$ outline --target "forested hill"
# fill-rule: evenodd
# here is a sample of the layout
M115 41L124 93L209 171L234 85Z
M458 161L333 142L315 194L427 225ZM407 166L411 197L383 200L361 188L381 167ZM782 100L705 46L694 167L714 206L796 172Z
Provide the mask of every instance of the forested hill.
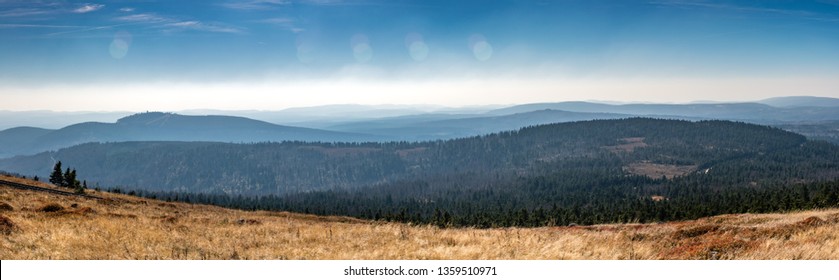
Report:
M802 147L806 140L799 135L768 127L724 121L710 121L694 122L636 118L634 119L589 121L536 126L514 131L456 140L414 143L401 142L379 143L346 143L342 144L291 142L251 144L236 144L197 142L151 142L93 143L27 157L18 157L0 161L0 169L23 174L37 174L44 177L49 173L55 160L61 160L65 165L74 167L90 181L106 186L152 190L172 190L196 192L259 195L330 189L349 189L406 179L422 179L432 176L458 174L526 175L541 172L547 166L584 160L602 164L611 163L638 174L655 174L656 169L664 175L678 175L719 164L732 159L764 155Z
M137 191L148 195L254 209L270 209L449 224L464 225L533 225L570 222L586 223L657 219L668 220L742 211L774 211L798 207L817 207L834 203L839 175L839 147L825 142L807 141L803 136L774 128L728 121L690 121L632 118L628 119L586 121L535 126L518 130L462 139L430 142L346 143L315 143L297 142L242 144L199 142L155 142L89 143L49 153L1 160L0 170L46 177L56 159L78 170L79 176L95 186Z

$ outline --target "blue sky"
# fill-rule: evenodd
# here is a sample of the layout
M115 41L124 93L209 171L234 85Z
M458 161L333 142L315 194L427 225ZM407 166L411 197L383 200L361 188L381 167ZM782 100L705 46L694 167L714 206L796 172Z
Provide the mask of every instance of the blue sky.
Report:
M438 104L454 106L598 99L621 101L684 102L695 100L743 101L785 95L839 96L839 1L722 1L704 0L616 1L451 1L303 0L189 1L32 1L0 0L0 98L6 97L0 110L174 110L199 108L268 110L296 106L341 103L382 104Z

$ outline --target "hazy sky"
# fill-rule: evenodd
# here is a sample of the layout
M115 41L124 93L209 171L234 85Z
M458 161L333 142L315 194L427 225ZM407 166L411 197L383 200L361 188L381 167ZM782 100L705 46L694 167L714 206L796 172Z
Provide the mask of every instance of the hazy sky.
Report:
M787 95L810 95L839 97L839 0L803 1L702 1L698 0L624 1L536 1L262 0L238 1L34 1L0 0L0 110L176 110L202 108L272 110L295 106L350 103L369 104L438 104L451 106L585 100L684 102L699 100L740 101Z

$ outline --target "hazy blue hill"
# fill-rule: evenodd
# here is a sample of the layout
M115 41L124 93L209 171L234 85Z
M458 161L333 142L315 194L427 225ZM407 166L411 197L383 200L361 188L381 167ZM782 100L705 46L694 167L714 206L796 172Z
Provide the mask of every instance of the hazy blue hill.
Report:
M119 119L116 123L89 122L72 125L56 130L14 128L0 132L0 140L6 148L0 151L0 157L29 154L56 149L89 142L154 141L204 141L227 142L303 141L345 141L352 142L378 140L371 136L356 134L278 125L241 117L219 116L189 116L166 113L141 113Z
M0 131L0 141L4 141L3 144L6 144L5 140L11 142L26 140L39 137L47 134L55 130L32 127L16 127Z
M520 105L487 111L488 107L466 109L444 113L448 109L429 106L396 106L335 105L304 108L295 108L276 112L242 111L238 113L263 116L262 121L239 116L208 115L196 116L154 112L137 114L119 119L115 122L82 122L54 130L22 127L0 131L0 158L58 149L89 142L152 141L209 141L222 142L305 141L347 142L370 141L421 141L459 138L516 129L534 125L584 120L621 118L635 116L690 120L721 119L780 126L792 131L800 132L814 139L836 141L834 125L828 124L839 120L838 107L828 107L837 99L813 97L784 97L764 100L774 106L758 103L658 104L625 104L621 105L586 102L537 103ZM264 121L269 119L302 120L295 126L280 125ZM47 112L36 112L42 115L77 117L83 113L54 114ZM435 113L416 114L416 112L443 110ZM35 113L23 112L16 120ZM89 115L98 118L108 114Z
M544 103L526 104L490 111L490 113L499 114L503 114L516 113L547 109L571 111L576 112L603 112L629 114L645 115L699 116L728 115L740 115L744 113L767 111L773 109L766 105L755 103L730 103L708 104L630 104L616 105L586 102L561 102L559 103Z
M330 127L333 130L372 134L400 140L414 141L461 138L517 129L529 126L565 122L600 119L613 119L629 117L631 115L603 113L583 113L544 109L535 111L500 116L472 115L455 115L433 114L383 119L377 120L344 124Z
M0 131L0 156L13 154L22 149L26 149L32 139L36 139L53 131L54 130L32 127L16 127Z
M438 106L382 105L337 104L308 107L297 107L274 111L256 111L252 110L238 111L212 110L190 110L181 112L190 115L225 115L238 116L265 121L277 124L282 124L315 128L322 128L337 123L343 123L351 121L362 121L381 118L388 118L429 113L434 111L452 109Z
M810 121L839 120L839 110L825 107L819 108L810 107L804 108L780 108L758 103L726 103L704 104L634 104L614 105L585 102L562 102L558 103L543 103L527 104L494 110L488 113L500 115L535 111L547 109L577 112L608 113L626 114L644 116L668 116L691 117L720 119L750 121L762 123L800 121Z
M765 104L776 107L839 107L839 99L835 98L824 97L804 96L790 96L786 97L779 97L771 98L759 101L759 103Z
M70 125L83 122L112 122L131 113L129 112L71 112L39 111L12 111L0 110L0 130L17 127L35 127L51 129L56 129Z

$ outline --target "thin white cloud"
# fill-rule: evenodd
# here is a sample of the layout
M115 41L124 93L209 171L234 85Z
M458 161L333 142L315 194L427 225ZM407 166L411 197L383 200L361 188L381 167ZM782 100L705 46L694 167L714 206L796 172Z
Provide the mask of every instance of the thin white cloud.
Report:
M378 6L401 7L418 7L432 5L434 4L424 3L428 1L403 1L381 0L296 0L295 3L318 6Z
M21 17L28 17L44 15L50 14L55 11L43 9L29 8L17 8L5 11L0 11L0 18Z
M764 14L772 14L792 17L796 17L809 20L826 21L837 21L837 18L831 16L827 16L816 11L789 9L783 9L755 6L715 3L705 1L689 0L659 0L649 2L649 4L675 7L712 9L747 13Z
M61 25L51 25L31 24L0 24L0 28L87 28L84 26Z
M99 26L87 27L82 29L66 31L51 33L43 35L49 37L54 36L71 34L80 33L84 33L94 31L109 29L120 26L124 25L126 24L119 24L121 25Z
M345 3L344 1L338 0L304 0L300 2L302 2L310 4L319 5L333 5Z
M53 1L28 1L20 3L12 2L10 7L4 5L4 7L0 7L0 18L24 18L27 20L52 18L58 15L74 13L82 14L96 11L106 7L102 4L95 4L87 3L79 5L73 5L61 2ZM0 1L0 5L5 4Z
M305 31L305 29L300 27L296 24L296 20L291 18L283 17L279 17L277 18L271 18L255 21L255 22L273 25L292 32L295 33L299 33Z
M193 30L209 32L224 33L244 33L241 29L233 27L220 24L212 23L204 23L200 21L181 21L165 24L164 26L168 28L167 31Z
M167 26L176 27L195 27L200 25L200 22L196 21L186 21L182 22L178 22L169 24L167 24Z
M156 23L163 22L174 21L165 17L150 13L142 13L140 14L134 14L125 16L121 16L114 19L120 21L133 22Z
M135 8L127 7L119 9L119 11L124 12L131 12L135 11Z
M233 33L237 34L244 33L243 29L221 23L209 23L196 20L187 20L150 13L142 13L116 17L115 20L124 22L128 22L138 24L149 24L151 28L156 28L168 33L172 33L189 30L220 33Z
M105 7L105 5L99 4L86 4L72 11L75 13L87 13L99 10Z
M296 21L294 19L290 18L280 17L282 18L270 18L257 21L263 23L278 24L292 24Z
M244 10L263 10L270 9L275 7L287 5L292 2L288 0L251 0L249 1L233 1L221 4L223 6L231 9Z

